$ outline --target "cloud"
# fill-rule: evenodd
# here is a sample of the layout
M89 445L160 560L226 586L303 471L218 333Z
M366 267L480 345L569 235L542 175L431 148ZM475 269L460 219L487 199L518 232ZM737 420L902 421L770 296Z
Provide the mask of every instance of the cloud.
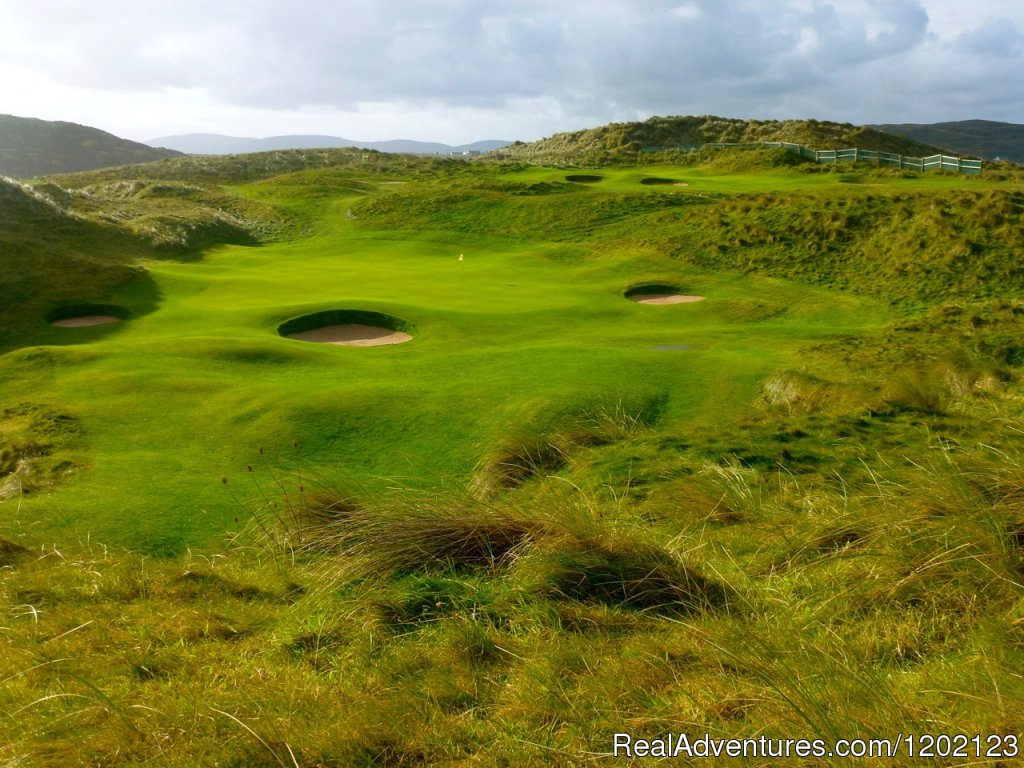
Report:
M1008 0L976 0L968 16L954 0L721 0L510 0L498 4L481 0L305 0L241 0L114 3L97 0L87 6L66 0L0 0L0 67L28 69L62 87L126 94L201 93L212 102L241 110L365 114L372 109L428 115L431 109L506 116L511 124L531 124L519 113L526 104L549 111L551 121L626 119L653 114L717 113L754 117L791 116L844 117L863 122L937 117L951 103L983 108L977 93L1003 94L992 107L1024 118L1023 105L1006 103L1012 71L1024 63L1024 11ZM985 13L990 4L1003 19ZM946 94L940 102L928 93Z
M1009 18L994 18L987 21L979 27L959 34L954 47L961 53L973 57L1003 59L1020 58L1024 50L1024 32Z

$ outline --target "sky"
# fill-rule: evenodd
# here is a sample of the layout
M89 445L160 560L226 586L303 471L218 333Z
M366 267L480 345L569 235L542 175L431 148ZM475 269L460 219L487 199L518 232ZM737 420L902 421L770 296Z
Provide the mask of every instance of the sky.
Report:
M1024 4L1021 0L511 0L119 0L0 0L0 113L82 123L134 140L198 132L254 137L288 134L325 134L366 142L399 138L460 144L484 139L535 140L558 132L663 115L705 115L761 119L812 118L859 124L985 119L1024 124Z

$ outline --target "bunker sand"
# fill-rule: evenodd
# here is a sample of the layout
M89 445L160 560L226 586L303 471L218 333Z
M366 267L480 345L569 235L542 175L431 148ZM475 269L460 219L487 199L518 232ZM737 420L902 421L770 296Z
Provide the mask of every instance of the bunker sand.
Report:
M704 300L704 296L674 294L670 293L640 293L627 297L633 301L639 303L653 305L664 305L696 302Z
M120 318L108 315L90 315L63 319L52 322L53 326L60 327L75 328L117 323L121 321Z
M410 341L412 336L406 333L387 328L362 324L342 324L332 325L286 335L291 339L321 343L350 346L376 346L398 344Z

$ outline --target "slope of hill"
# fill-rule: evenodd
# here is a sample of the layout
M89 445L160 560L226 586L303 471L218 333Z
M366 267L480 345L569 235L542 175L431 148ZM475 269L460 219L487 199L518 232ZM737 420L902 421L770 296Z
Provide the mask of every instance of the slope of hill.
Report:
M1009 160L1019 163L1024 162L1024 125L984 120L968 120L928 124L886 124L870 126L878 130L919 141L946 147L956 152L973 155L990 160Z
M160 137L144 142L149 146L169 147L184 153L214 155L251 153L295 149L363 148L392 153L425 154L444 154L468 152L487 152L506 146L512 142L497 140L486 140L463 145L456 145L400 139L376 142L362 142L336 136L316 135L285 135L260 138L236 137L216 134L194 133Z
M814 120L743 120L709 116L671 116L667 117L653 117L643 122L615 123L591 129L562 133L528 144L517 142L498 151L502 156L530 162L556 163L570 161L601 162L625 157L634 158L639 151L688 149L711 143L732 142L782 141L800 144L816 149L856 148L918 156L924 156L939 153L939 148L863 126Z
M43 190L0 179L0 208L4 213L0 230L0 250L4 255L4 272L0 281L0 322L7 331L0 347L6 347L9 341L30 330L38 315L55 303L70 303L88 301L133 283L142 284L147 282L146 272L137 264L140 255L148 255L145 244L114 223L75 216L64 207L67 192L55 186Z
M146 162L179 155L177 151L153 147L123 139L98 129L68 122L0 115L0 175L27 178L47 174L66 173L127 164Z

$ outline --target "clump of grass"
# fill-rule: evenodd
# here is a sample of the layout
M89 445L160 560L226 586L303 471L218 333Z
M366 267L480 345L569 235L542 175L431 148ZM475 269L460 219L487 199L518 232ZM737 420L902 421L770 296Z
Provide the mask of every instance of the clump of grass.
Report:
M823 411L848 409L855 401L856 393L853 386L826 381L806 372L788 371L779 371L768 377L759 389L759 401L770 409L783 411L788 414L803 413L815 413Z
M947 412L951 403L950 393L946 383L929 371L918 369L911 369L896 373L885 382L881 394L882 409L890 413L909 412L936 415L941 415Z
M597 533L587 538L568 536L545 541L535 563L527 564L524 569L533 570L540 590L548 597L608 605L660 614L685 614L727 608L731 600L731 590L719 581L708 578L667 548L645 541L638 537Z
M321 526L315 538L309 541L307 549L330 553L338 558L344 572L362 577L413 573L439 569L484 568L493 571L506 564L521 547L544 532L545 523L528 517L513 509L493 509L471 502L456 504L441 501L436 503L418 502L351 509L342 516Z
M1009 372L994 360L966 350L961 347L947 352L937 363L936 372L942 379L952 396L958 399L965 399L976 396L988 397L1001 390L1009 378Z
M235 538L236 544L253 543L262 548L287 553L292 556L306 549L311 540L319 537L324 526L360 511L359 493L295 463L299 446L295 440L291 442L292 456L270 459L262 446L257 450L256 464L247 464L239 493L234 490L235 486L226 475L221 480L229 495L246 517L246 525Z
M470 493L486 499L501 491L516 488L533 479L556 473L570 465L572 456L581 448L600 446L631 438L657 423L668 399L663 392L636 395L629 399L598 399L587 401L524 420L517 430L506 436L484 456L470 485Z
M29 554L29 550L20 544L0 536L0 567L7 567L11 566Z
M517 487L535 477L541 477L562 470L569 462L569 453L574 449L572 443L562 435L548 435L525 433L507 437L496 448L492 449L481 463L475 477L470 486L471 491L485 498L499 491Z
M993 359L959 348L945 351L933 364L907 367L890 375L881 387L882 410L891 413L909 412L936 415L946 414L953 408L979 398L989 398L1001 390L1010 377L1008 371Z
M75 467L74 463L63 454L68 444L78 434L78 424L68 415L37 404L21 403L0 411L0 501L9 496L40 489L56 481Z

